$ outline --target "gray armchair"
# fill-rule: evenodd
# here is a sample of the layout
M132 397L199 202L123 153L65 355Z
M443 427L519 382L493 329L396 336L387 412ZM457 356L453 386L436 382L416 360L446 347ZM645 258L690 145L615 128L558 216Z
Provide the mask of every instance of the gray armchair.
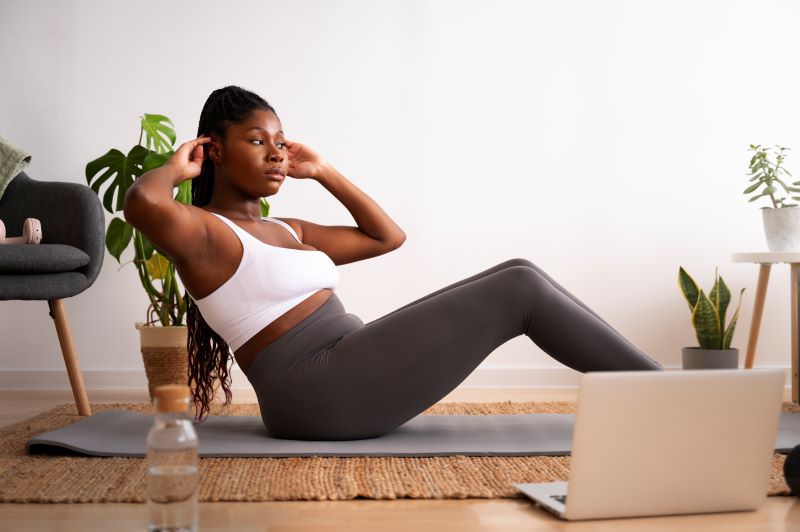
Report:
M92 415L63 302L64 298L75 296L91 286L99 274L104 256L105 217L99 198L88 186L76 183L40 181L31 178L24 172L20 172L7 186L0 200L0 219L5 224L7 237L21 236L24 219L35 218L41 222L43 240L38 244L0 244L0 300L46 300L55 326L79 415Z

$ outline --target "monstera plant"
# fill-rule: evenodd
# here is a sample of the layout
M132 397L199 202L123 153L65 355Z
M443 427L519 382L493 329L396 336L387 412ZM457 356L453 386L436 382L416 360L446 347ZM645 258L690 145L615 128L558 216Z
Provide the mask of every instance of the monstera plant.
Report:
M173 155L176 136L172 122L165 115L145 114L141 118L139 143L132 147L126 154L114 148L86 165L85 173L88 185L101 197L104 208L113 215L120 212L120 217L114 216L109 223L105 238L106 247L122 268L121 256L132 242L135 256L130 262L134 263L141 283L151 301L147 311L147 324L154 323L158 320L162 326L181 326L186 312L186 297L178 285L174 267L168 257L163 254L141 233L129 224L121 217L126 192L140 175L163 164ZM191 205L191 180L185 180L176 186L174 200ZM261 202L261 216L268 216L269 205L262 197Z

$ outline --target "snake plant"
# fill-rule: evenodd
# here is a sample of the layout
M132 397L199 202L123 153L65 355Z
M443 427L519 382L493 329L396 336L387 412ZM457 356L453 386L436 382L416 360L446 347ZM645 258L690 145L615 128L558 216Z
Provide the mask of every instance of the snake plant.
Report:
M708 297L694 280L681 266L678 276L678 284L691 310L691 320L696 332L698 342L700 349L729 349L738 317L744 288L740 292L739 302L730 322L726 328L725 323L726 311L730 301L730 291L721 277L715 269L715 283Z

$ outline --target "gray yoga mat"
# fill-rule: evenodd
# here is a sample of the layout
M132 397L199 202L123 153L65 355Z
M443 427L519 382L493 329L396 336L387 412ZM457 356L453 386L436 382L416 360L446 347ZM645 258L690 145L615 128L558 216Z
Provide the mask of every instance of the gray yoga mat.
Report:
M343 441L308 441L271 438L259 416L211 416L195 426L199 441L199 455L205 457L378 456L443 456L447 455L502 456L570 455L574 414L503 414L499 415L419 415L391 432L378 438ZM28 453L70 454L77 453L95 456L145 456L145 439L153 421L151 415L123 410L108 410L83 419L68 426L40 434L29 440L26 446ZM777 452L787 453L800 442L800 414L782 413L775 448Z

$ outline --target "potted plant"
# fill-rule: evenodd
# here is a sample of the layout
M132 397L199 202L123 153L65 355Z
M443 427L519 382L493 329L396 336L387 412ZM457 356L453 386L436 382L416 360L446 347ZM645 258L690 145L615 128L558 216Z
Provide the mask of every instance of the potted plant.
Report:
M136 322L135 327L139 330L142 354L151 400L155 386L163 384L186 384L188 379L187 327L183 321L189 297L179 285L174 266L168 257L162 253L141 233L123 219L115 216L110 220L105 237L106 248L121 266L133 261L140 282L150 301L144 322ZM113 215L122 212L126 192L140 175L165 163L173 155L176 136L170 119L163 115L145 114L140 118L140 141L125 154L114 148L86 165L85 174L89 187L101 196L101 188L106 186L101 198L104 208ZM177 185L174 200L191 205L191 179ZM123 264L119 257L133 243L133 259ZM261 202L262 216L268 216L269 205L262 197Z
M683 369L701 369L738 368L739 349L730 347L739 313L744 287L741 291L739 302L729 324L725 327L725 314L730 301L730 292L724 281L715 269L715 282L708 297L695 281L683 268L679 266L678 284L691 310L691 320L696 332L699 347L684 347L682 354Z
M787 185L781 178L781 173L791 176L790 172L781 167L786 157L784 151L791 149L775 145L778 150L775 155L775 162L769 160L768 148L750 144L750 150L755 152L749 163L751 172L749 181L756 181L744 190L744 194L754 193L759 187L764 187L760 193L749 200L750 203L762 197L769 197L772 203L772 207L766 206L761 208L764 230L769 251L774 252L783 252L800 251L800 209L793 208L799 205L792 203L785 203L786 198L776 196L781 190L775 185L780 185L785 193L789 195L792 200L800 200L800 196L794 196L790 194L800 192L800 188ZM791 185L800 185L800 181L796 181Z

